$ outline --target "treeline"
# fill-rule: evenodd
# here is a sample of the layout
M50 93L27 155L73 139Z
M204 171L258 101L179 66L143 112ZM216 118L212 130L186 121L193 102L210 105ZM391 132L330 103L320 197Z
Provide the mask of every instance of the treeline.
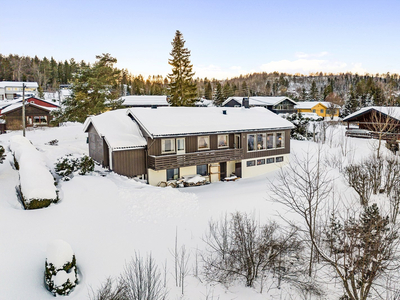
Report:
M287 96L295 100L325 100L329 95L343 104L352 101L347 105L362 107L370 105L400 105L400 74L369 74L361 75L349 73L329 74L320 72L308 75L280 73L276 72L268 73L263 72L244 75L230 79L222 80L203 78L196 78L195 82L197 86L197 96L212 100L218 104L231 96ZM40 59L36 55L35 57L12 55L5 56L0 54L0 81L37 81L42 91L54 91L58 89L60 84L67 84L71 82L74 74L80 68L91 65L83 61L78 63L73 59L63 61L56 61L53 57ZM119 82L121 90L121 95L153 95L168 94L168 78L160 75L150 76L145 79L142 75L134 76L125 69L121 69Z

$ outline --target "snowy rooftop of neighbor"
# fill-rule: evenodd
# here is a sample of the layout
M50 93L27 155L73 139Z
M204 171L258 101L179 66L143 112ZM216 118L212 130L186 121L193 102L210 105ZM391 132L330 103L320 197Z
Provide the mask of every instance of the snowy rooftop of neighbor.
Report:
M195 106L202 107L209 107L214 106L214 101L212 100L204 99L200 99L200 100L195 102Z
M127 114L127 109L121 109L117 110L111 111L98 115L87 118L84 124L84 131L86 132L91 124L93 125L99 135L104 137L107 143L113 150L145 147L147 144L145 139L144 139L138 126Z
M188 107L162 107L157 109L145 108L132 108L127 110L137 122L138 121L149 135L154 137L161 136L212 133L232 132L233 131L240 132L260 130L289 129L293 128L293 124L265 108L250 108L252 109L225 107L208 107L204 108ZM224 115L223 111L227 112Z
M8 106L2 110L1 109L1 114L7 113L16 109L18 109L22 107L23 105L23 103L19 102ZM58 108L54 107L48 107L42 106L32 103L28 103L30 102L26 103L25 102L25 106L29 106L30 105L39 108L49 111L52 111Z
M283 97L263 96L256 96L254 97L249 97L249 105L252 106L276 105L285 100L289 100L295 104L297 103L291 99L287 97ZM230 97L222 103L222 107L230 101L233 100L237 101L241 106L244 97Z
M9 87L21 87L22 89L22 84L25 83L26 87L34 88L38 88L38 83L36 82L25 82L7 81L0 81L0 88Z
M159 106L169 106L169 104L167 100L167 96L163 95L156 95L158 96L152 95L131 95L129 96L124 96L120 98L124 100L122 104L124 106L150 106L154 105Z
M365 107L349 115L343 119L343 121L347 121L357 116L367 112L371 110L375 110L380 112L391 117L400 121L400 107L388 107L376 106L373 106L369 107Z
M340 108L340 106L336 104L330 102L318 101L300 101L302 102L297 102L297 105L294 107L297 109L310 109L319 104L320 104L326 107L327 108L331 106L332 105L336 108Z

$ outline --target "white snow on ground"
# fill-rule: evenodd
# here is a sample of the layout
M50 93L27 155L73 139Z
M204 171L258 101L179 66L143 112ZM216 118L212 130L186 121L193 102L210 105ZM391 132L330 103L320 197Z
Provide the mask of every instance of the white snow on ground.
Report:
M85 176L76 175L69 182L59 182L60 202L45 209L25 211L16 198L15 187L18 183L18 172L12 168L12 155L7 151L6 160L0 166L0 299L55 299L44 287L43 276L47 244L54 239L61 239L70 244L75 253L81 281L68 299L87 299L90 288L97 289L108 276L117 277L123 270L124 266L138 250L143 256L151 252L161 268L167 260L169 299L217 299L221 300L236 299L296 299L294 290L287 286L279 290L274 286L267 285L261 295L258 289L247 288L239 284L228 288L218 285L211 285L192 276L188 277L184 297L180 293L180 288L174 287L172 251L177 231L179 245L185 245L191 252L189 263L192 275L196 257L196 249L204 249L203 237L211 218L217 220L223 215L239 211L250 213L263 224L268 218L282 222L278 214L295 221L300 218L268 199L277 171L251 179L242 179L232 182L219 182L204 186L177 189L152 187L106 171L97 166L94 174ZM47 166L53 170L56 159L66 154L88 154L88 147L82 124L69 124L62 127L27 131L27 137L44 155ZM373 151L375 141L344 137L344 127L331 128L326 143L322 149L324 156L343 164L358 161ZM313 142L291 141L292 156L304 157L308 151L315 152L319 145ZM335 190L350 199L356 195L339 177L336 167L330 172L336 183ZM0 135L0 144L8 150L10 137L22 134L18 131ZM326 290L328 294L327 299L338 299L337 291ZM45 145L52 139L59 139L58 146Z

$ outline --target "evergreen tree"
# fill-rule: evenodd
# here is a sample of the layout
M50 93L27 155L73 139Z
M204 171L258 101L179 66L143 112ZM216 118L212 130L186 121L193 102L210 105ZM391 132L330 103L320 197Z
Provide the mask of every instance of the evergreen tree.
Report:
M120 95L119 81L121 72L113 66L118 60L107 53L95 57L98 59L92 67L88 66L81 67L73 77L71 90L72 90L71 96L66 99L63 104L64 109L56 114L57 121L61 122L66 121L73 121L84 122L89 115L96 115L110 109L115 109L119 107L120 103L118 99Z
M230 85L228 81L225 85L224 83L223 90L223 96L224 100L225 100L230 97L233 96L232 90Z
M212 87L210 81L206 80L208 81L205 80L205 90L204 95L206 99L211 100L212 100Z
M242 84L242 96L246 96L245 97L249 96L249 92L248 87L246 82L245 80Z
M170 97L170 102L172 106L193 106L197 95L197 87L193 80L194 73L192 70L193 66L190 61L190 51L184 47L185 41L181 32L177 29L174 39L171 44L172 44L173 48L170 54L172 57L169 61L169 63L172 67L172 73L167 75L170 81L169 87Z
M216 106L221 106L224 100L225 100L224 97L221 84L218 81L214 96L214 102Z
M313 100L319 100L317 99L318 97L318 90L315 82L313 79L309 92L310 98Z

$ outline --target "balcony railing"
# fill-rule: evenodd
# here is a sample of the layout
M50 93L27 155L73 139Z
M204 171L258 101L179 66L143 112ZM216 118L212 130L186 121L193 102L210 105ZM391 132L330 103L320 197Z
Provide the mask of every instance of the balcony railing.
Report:
M227 149L223 150L222 149L218 150L204 151L184 154L174 155L148 156L148 167L154 170L158 170L167 169L190 166L200 165L213 163L230 161L242 159L243 155L242 149Z

